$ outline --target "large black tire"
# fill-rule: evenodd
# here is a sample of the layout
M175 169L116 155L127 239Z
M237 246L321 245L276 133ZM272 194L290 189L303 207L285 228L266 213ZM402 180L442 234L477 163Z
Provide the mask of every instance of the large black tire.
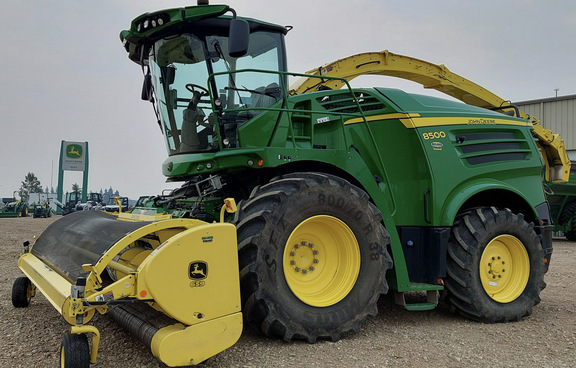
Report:
M87 337L85 334L74 334L68 333L64 335L61 345L60 351L61 367L66 368L89 368L90 364L90 349Z
M572 201L565 205L559 217L558 221L560 226L566 226L572 223L572 228L576 228L575 218L576 212L576 201ZM572 241L576 241L576 229L571 229L573 230L566 231L564 234L567 240Z
M539 295L546 285L543 279L546 271L540 237L534 232L533 225L526 222L521 214L514 214L509 209L501 210L490 208L478 208L459 215L455 222L448 247L446 288L448 302L461 314L471 319L487 323L494 323L520 320L523 317L531 314L533 306L540 302Z
M286 341L302 339L312 343L319 339L338 340L342 334L351 331L358 332L362 321L369 315L376 315L379 296L389 290L384 274L393 264L388 252L389 236L382 224L381 212L370 202L366 193L343 179L331 175L316 173L295 173L278 178L265 185L254 189L249 199L240 203L237 219L240 270L243 310L246 320L267 335L281 337Z
M14 307L19 308L24 308L29 306L31 299L34 294L33 286L30 281L27 277L19 277L14 281L12 291L12 303Z

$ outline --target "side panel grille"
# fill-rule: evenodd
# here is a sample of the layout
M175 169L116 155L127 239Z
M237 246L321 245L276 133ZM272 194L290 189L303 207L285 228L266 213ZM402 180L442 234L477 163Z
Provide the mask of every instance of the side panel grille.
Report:
M459 151L461 159L465 160L468 164L473 165L503 161L523 161L529 158L531 151L527 143L524 139L518 138L514 132L510 132L494 131L495 132L467 133L456 134L456 142L455 146Z

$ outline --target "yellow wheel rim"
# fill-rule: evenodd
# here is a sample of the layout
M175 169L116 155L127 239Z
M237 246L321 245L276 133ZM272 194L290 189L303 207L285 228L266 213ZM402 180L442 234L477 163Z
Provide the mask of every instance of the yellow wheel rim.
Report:
M335 217L324 215L309 217L299 224L291 234L285 246L283 261L283 267L285 278L291 290L302 302L315 307L323 307L334 305L347 296L355 284L359 273L361 261L359 246L355 236L348 226L343 222Z
M500 235L492 240L486 247L482 255L480 263L480 278L484 289L489 296L494 300L501 303L508 303L513 301L521 295L525 288L528 282L530 271L530 261L526 250L522 242L512 235Z

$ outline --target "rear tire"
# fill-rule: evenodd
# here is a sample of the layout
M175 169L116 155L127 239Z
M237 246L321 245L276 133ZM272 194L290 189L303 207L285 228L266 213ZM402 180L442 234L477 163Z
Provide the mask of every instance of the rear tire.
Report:
M12 303L14 307L19 308L23 308L28 307L32 298L34 294L34 288L30 280L26 277L18 277L14 282L12 290Z
M559 225L564 226L573 225L570 227L576 228L576 224L574 220L576 213L576 201L572 201L565 205L559 217L558 222L559 220ZM568 241L576 241L576 229L574 229L565 232L565 236Z
M87 337L85 334L75 334L67 333L63 338L60 350L61 368L89 368L90 364L90 349Z
M350 331L358 332L362 321L368 316L377 314L376 304L380 295L389 291L385 276L392 263L387 251L389 237L381 222L381 213L370 201L366 193L343 179L326 174L312 173L298 173L284 176L254 190L247 201L240 203L237 221L242 299L245 318L268 336L279 336L285 340L302 339L312 343L319 338L337 341L343 333Z
M462 214L456 219L448 247L447 272L446 285L448 302L461 314L471 319L487 323L514 321L531 314L533 306L540 302L539 293L547 286L543 280L546 270L540 238L533 230L533 225L524 221L522 214L514 214L509 210L498 210L492 207L475 209Z

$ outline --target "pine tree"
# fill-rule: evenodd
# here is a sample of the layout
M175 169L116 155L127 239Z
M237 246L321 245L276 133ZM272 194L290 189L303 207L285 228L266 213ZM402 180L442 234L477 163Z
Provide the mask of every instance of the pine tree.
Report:
M39 193L43 192L41 183L33 172L28 172L26 176L25 175L25 180L21 182L22 184L19 190L19 195L23 202L28 199L30 193Z

